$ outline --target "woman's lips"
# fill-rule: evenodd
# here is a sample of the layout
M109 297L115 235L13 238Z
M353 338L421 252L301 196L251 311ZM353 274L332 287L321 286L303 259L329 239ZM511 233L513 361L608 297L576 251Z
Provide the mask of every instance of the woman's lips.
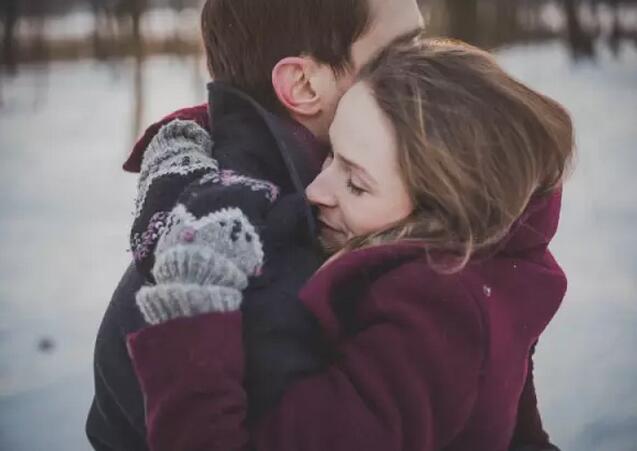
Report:
M331 232L344 234L342 233L345 233L338 228L332 225L327 221L322 218L319 218L318 220L322 228L327 229L329 229Z

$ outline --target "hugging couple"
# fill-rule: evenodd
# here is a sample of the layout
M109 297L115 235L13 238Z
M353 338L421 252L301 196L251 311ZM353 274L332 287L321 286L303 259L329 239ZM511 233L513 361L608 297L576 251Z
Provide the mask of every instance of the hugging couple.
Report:
M87 434L95 450L430 451L555 450L541 424L533 380L533 352L539 336L561 305L567 279L547 248L558 224L562 181L572 158L574 137L569 116L560 105L511 78L488 53L461 42L423 37L421 15L415 0L206 0L202 13L202 33L211 77L208 104L179 110L148 128L123 167L139 174L139 189L131 235L133 261L116 290L101 325L95 347L95 396L87 423Z

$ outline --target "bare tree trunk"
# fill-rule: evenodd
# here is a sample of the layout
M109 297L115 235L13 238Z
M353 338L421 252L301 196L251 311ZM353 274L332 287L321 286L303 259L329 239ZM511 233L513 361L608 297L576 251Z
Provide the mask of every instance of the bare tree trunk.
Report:
M141 27L141 21L147 6L147 0L119 0L115 8L114 12L119 24L124 23L128 28L128 35L124 36L124 40L125 50L129 50L132 45L133 54L137 57L143 52L143 37Z
M615 57L619 56L620 45L624 34L621 25L620 19L619 4L619 0L614 0L609 2L612 8L613 12L613 21L612 28L609 34L608 39L608 44Z
M460 39L470 43L477 43L478 39L478 0L447 0L446 3L449 19L449 33L451 37Z
M496 36L497 43L508 42L514 38L516 33L519 32L519 25L517 19L518 15L518 11L521 6L517 2L513 2L509 0L498 0L496 8L496 27L497 31Z
M594 57L594 51L592 37L586 34L581 25L578 14L578 8L581 3L577 0L562 0L565 15L567 23L567 35L571 50L572 56L576 59L583 57Z
M9 73L15 73L17 70L16 45L15 36L15 26L17 22L19 14L18 5L18 0L4 0L2 3L2 10L1 12L4 31L2 43L2 64Z
M132 127L133 143L138 138L141 130L144 111L144 94L143 73L144 61L143 54L139 53L135 58L134 76L133 85L134 89L133 104L133 116Z
M105 47L102 41L102 21L104 13L104 6L101 0L90 0L91 6L91 10L93 14L94 22L93 38L92 40L93 48L93 52L94 56L98 59L102 59L106 57Z
M132 36L135 48L135 53L137 54L142 52L143 44L143 38L141 30L141 20L144 13L147 7L147 3L146 0L129 0L129 12L131 20L132 26Z

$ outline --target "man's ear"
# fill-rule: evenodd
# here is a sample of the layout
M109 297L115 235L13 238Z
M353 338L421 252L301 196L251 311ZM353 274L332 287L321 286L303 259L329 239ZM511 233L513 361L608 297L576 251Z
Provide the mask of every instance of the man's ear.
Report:
M281 104L294 116L299 116L308 119L320 114L322 109L321 98L317 90L313 85L313 75L317 68L315 62L309 58L299 57L286 57L277 63L272 72L272 82L274 90Z

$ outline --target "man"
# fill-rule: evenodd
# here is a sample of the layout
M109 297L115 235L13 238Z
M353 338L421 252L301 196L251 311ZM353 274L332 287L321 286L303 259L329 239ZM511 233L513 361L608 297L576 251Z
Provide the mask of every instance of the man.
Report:
M351 84L359 68L378 50L397 36L423 25L416 0L207 0L202 11L202 32L211 76L218 82L209 85L209 104L179 111L150 127L135 148L125 166L128 171L139 172L145 149L162 126L174 119L190 119L210 129L220 167L230 168L238 175L267 180L284 192L301 194L317 172L325 153L324 142L339 99ZM146 213L146 195L144 191L134 225L132 239L136 262L128 268L114 294L99 331L95 349L95 396L86 425L88 438L96 450L146 450L143 399L125 347L125 335L146 325L135 304L135 295L148 279L148 263L142 237L152 220ZM312 246L313 234L309 223L308 230L288 253L266 266L267 278L273 283L247 288L245 305L254 309L250 315L257 324L268 324L268 309L258 310L265 300L284 291L291 296L320 264L320 256ZM170 192L171 174L155 173L151 180L145 177L143 189L161 191L165 205L175 204L180 194ZM255 398L265 407L276 400L285 382L297 372L290 363L290 373L263 393L255 392ZM252 343L258 353L270 353L285 366L295 350L284 356L262 344L263 335L246 336L246 347ZM285 235L286 220L270 223L270 235ZM307 320L303 313L293 309L289 304L288 319ZM189 160L181 168L196 177L198 168ZM258 371L253 371L248 378L264 377ZM307 213L307 207L301 202L301 217ZM310 370L316 362L308 362Z

